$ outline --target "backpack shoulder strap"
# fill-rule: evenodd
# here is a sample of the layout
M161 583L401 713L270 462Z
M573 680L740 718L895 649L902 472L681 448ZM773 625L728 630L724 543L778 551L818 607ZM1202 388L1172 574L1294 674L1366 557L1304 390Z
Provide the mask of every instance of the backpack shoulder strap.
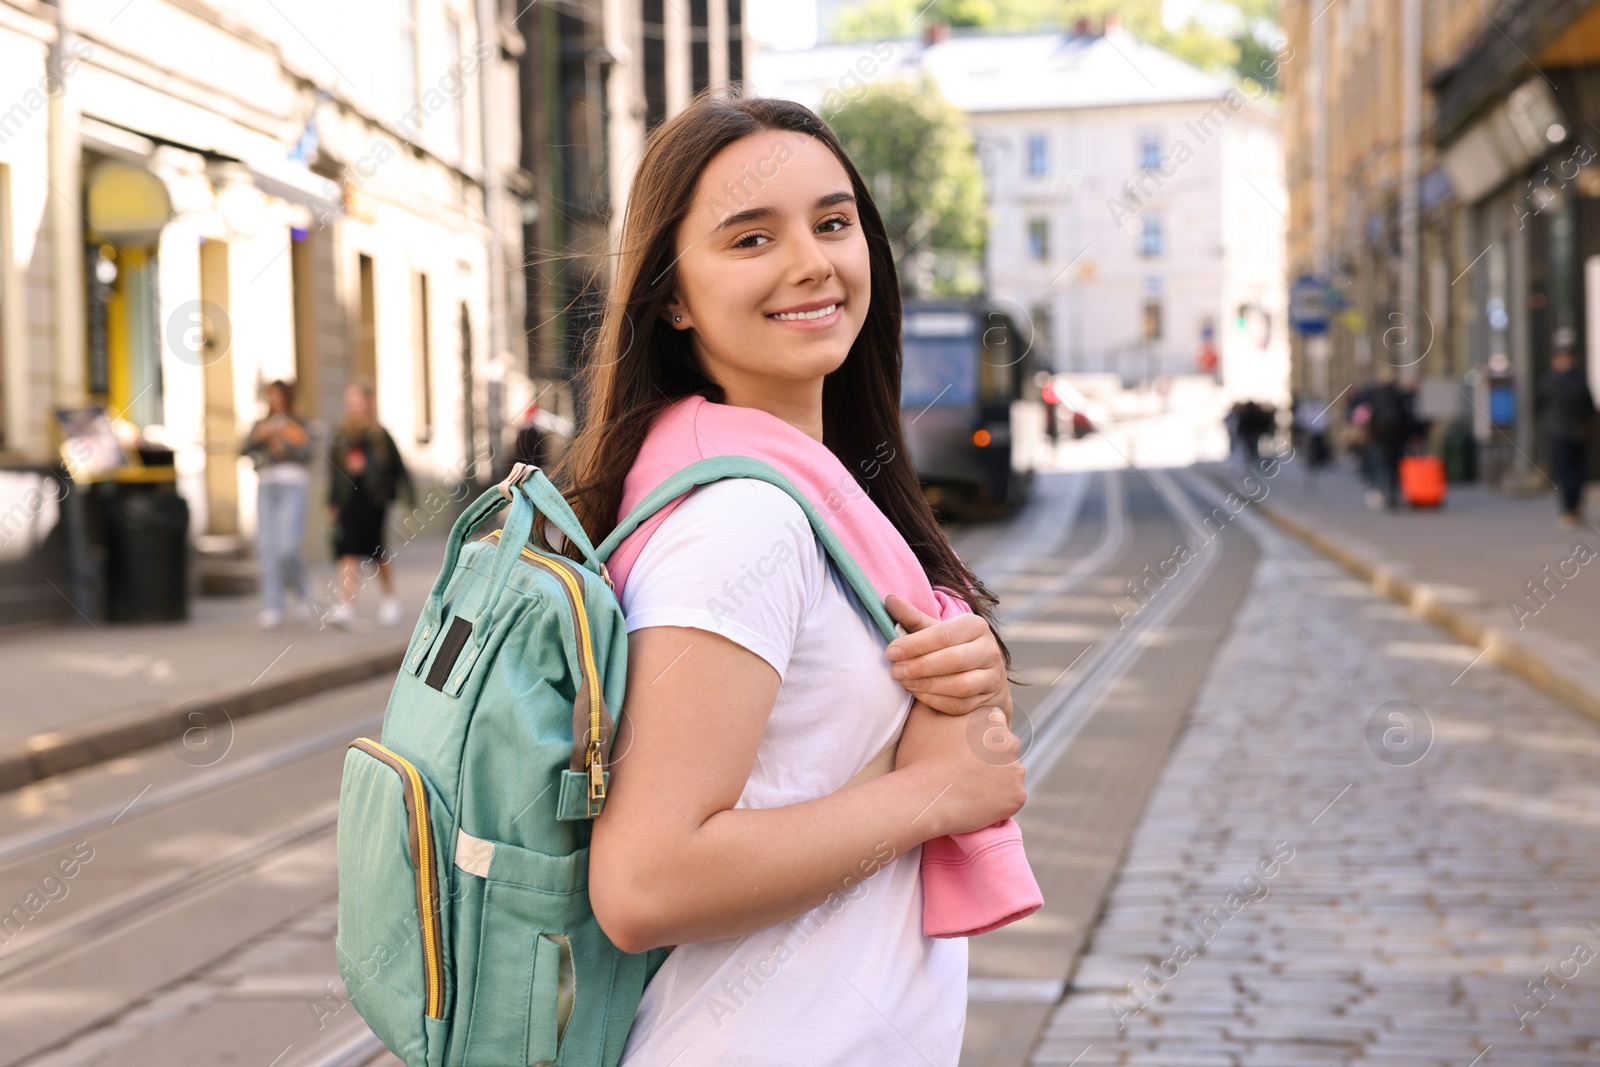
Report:
M713 457L692 463L667 479L636 506L595 550L596 557L603 562L636 529L667 504L698 486L726 478L743 477L765 481L786 491L802 508L815 534L833 562L869 613L888 642L906 633L888 613L878 592L815 504L783 474L770 464L754 458L730 455Z

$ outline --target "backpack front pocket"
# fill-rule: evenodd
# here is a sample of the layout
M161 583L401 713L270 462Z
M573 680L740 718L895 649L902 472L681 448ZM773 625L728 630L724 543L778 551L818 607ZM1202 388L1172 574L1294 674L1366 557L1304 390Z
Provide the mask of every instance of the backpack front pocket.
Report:
M428 789L416 767L397 753L367 738L359 738L348 748L341 787L337 850L340 888L336 945L339 964L351 1001L379 1038L411 1067L425 1067L441 1062L446 989L443 925L441 921L438 850L430 817Z
M456 1003L454 1029L465 1038L459 1063L539 1067L556 1062L575 1002L576 983L570 942L563 930L575 896L585 890L579 878L587 853L558 857L472 837L459 831L455 851L460 891L456 951L462 992Z

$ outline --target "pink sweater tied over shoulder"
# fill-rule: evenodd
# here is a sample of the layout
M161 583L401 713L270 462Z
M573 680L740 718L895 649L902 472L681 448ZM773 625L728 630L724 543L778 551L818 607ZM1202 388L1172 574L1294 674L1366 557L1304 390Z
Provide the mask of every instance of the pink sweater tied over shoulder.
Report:
M764 461L786 476L819 510L882 597L898 592L926 614L946 619L972 610L964 600L943 588L934 589L905 539L826 446L774 415L758 409L714 403L693 394L665 408L652 425L625 482L619 522L653 490L690 463L722 455L740 455ZM977 831L931 839L923 844L920 870L924 904L921 929L926 937L974 937L1032 914L1042 905L1042 896L1025 854L1020 828L1012 817ZM620 543L607 562L619 598L628 574L649 538L687 493L662 508Z

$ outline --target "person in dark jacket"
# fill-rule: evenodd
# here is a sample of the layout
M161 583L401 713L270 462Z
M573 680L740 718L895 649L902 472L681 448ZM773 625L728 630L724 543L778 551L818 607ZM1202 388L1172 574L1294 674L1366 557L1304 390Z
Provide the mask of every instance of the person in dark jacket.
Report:
M1557 484L1562 524L1570 529L1581 521L1581 500L1586 477L1585 461L1589 438L1593 430L1595 407L1592 394L1570 351L1560 347L1553 355L1550 368L1541 381L1539 403L1544 412L1550 444L1552 473Z
M551 462L551 443L546 432L537 424L541 413L536 399L525 408L517 425L517 432L510 450L497 456L492 467L492 480L496 483L503 481L509 474L515 463L522 463L548 469Z
M331 465L327 507L333 524L333 552L338 561L340 603L324 620L334 625L346 628L354 618L354 603L359 581L359 568L365 560L375 560L384 596L377 616L381 625L395 625L402 620L402 608L395 594L390 553L383 541L388 506L403 487L408 502L415 503L413 482L392 436L376 421L374 388L370 382L356 381L345 388L345 414L334 431L328 452Z
M1398 507L1400 491L1399 467L1407 443L1413 432L1413 422L1408 397L1399 384L1389 377L1375 384L1367 398L1370 414L1367 424L1374 475L1374 489L1369 491L1369 503L1375 502L1392 510Z

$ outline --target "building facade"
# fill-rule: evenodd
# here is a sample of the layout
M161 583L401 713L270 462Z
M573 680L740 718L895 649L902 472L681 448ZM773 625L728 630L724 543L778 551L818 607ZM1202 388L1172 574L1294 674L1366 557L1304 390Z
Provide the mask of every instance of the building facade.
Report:
M610 254L619 235L633 174L648 134L702 91L735 92L743 84L752 44L746 36L746 0L599 0L590 4L526 5L518 26L529 47L523 58L523 167L533 176L535 192L524 215L528 368L541 403L574 425L581 417L581 402L570 383L585 360L591 334L598 326L611 268Z
M1284 400L1287 365L1283 271L1284 194L1276 109L1263 92L1246 93L1112 26L1092 29L1086 22L1065 33L996 34L935 31L921 39L763 53L752 67L758 91L800 99L826 117L870 81L929 73L947 98L965 114L982 158L990 212L984 268L989 295L1011 304L1019 317L1031 322L1044 359L1063 372L1115 372L1128 382L1215 369L1231 392L1264 400Z
M285 0L277 4L167 0L4 1L0 3L0 450L14 488L60 457L56 409L97 406L175 453L176 480L204 549L247 544L254 528L255 471L238 453L244 434L264 409L262 386L278 377L294 382L318 442L341 413L343 387L359 377L376 383L378 417L394 436L425 500L431 489L480 481L506 399L530 392L521 337L519 196L530 189L518 164L517 33L499 0L396 0L378 6L355 0ZM16 527L43 528L45 506L17 509L8 497L3 553L15 564L30 542ZM12 599L48 616L61 613L48 591L17 591ZM318 508L307 539L314 553L326 542ZM319 463L314 501L327 475Z
M1510 0L1493 6L1466 0L1367 0L1325 8L1312 0L1292 0L1283 6L1288 42L1282 58L1291 208L1289 272L1331 308L1326 329L1294 335L1292 363L1296 385L1331 399L1368 380L1391 376L1418 386L1421 406L1439 434L1452 424L1471 428L1492 479L1516 488L1542 486L1545 457L1537 386L1556 346L1572 346L1597 388L1600 320L1600 81L1600 6L1589 0Z

